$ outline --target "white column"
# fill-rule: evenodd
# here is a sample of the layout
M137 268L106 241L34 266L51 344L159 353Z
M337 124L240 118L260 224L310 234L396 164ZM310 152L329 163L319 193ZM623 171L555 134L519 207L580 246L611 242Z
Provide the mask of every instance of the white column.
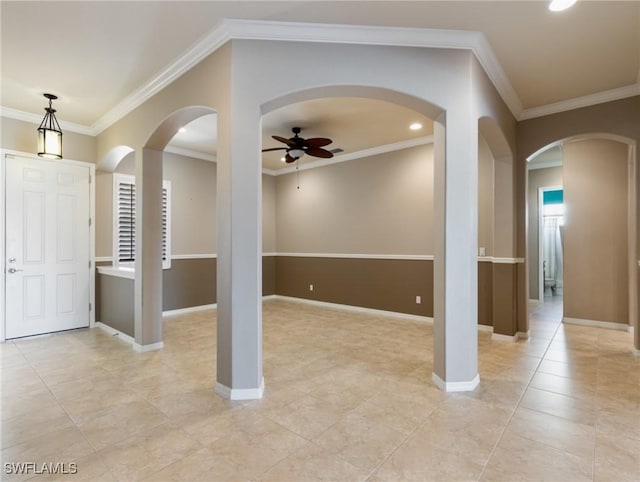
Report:
M435 160L434 183L435 231L434 281L434 362L433 381L444 391L471 391L479 384L477 353L477 285L478 149L477 119L470 115L469 109L460 109L442 114L434 124L434 150Z
M163 152L144 148L136 152L135 171L136 176L135 275L134 301L135 307L135 349L142 351L163 348L162 335L162 161Z
M229 399L256 399L262 397L264 386L262 370L262 287L261 189L260 126L260 113L235 104L232 113L219 112L218 122L219 134L217 173L217 375L216 392Z

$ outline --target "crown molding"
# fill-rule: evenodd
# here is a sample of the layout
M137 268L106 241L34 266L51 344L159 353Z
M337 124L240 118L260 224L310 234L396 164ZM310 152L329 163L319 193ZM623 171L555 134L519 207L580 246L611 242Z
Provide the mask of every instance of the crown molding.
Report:
M297 170L295 166L291 166L276 170L272 170L273 175L277 176L292 173L299 169L299 171L323 167L330 165L349 161L361 158L368 157L404 149L433 143L433 136L426 136L407 140L366 149L342 155L336 156L330 159L323 159L306 163L299 166Z
M40 115L0 106L0 117L10 118L38 125L42 122L44 115ZM59 121L60 127L65 131L73 132L86 135L95 136L95 133L91 127L83 125L60 120Z
M193 45L183 54L152 78L144 85L129 95L99 119L92 127L97 135L112 125L154 95L170 84L176 79L196 65L207 56L219 48L230 39L223 22L204 37Z
M485 36L482 32L474 31L419 28L391 27L335 24L325 24L227 19L224 24L231 39L292 41L299 42L315 42L412 47L456 49L465 49L473 52L503 99L515 117L519 115L523 108L520 100Z
M597 93L558 102L537 107L523 110L517 118L520 121L544 116L581 108L640 95L640 82L630 85Z
M628 86L542 106L523 110L522 103L484 34L476 31L350 25L226 19L143 85L129 95L90 126L60 121L61 128L82 134L96 136L170 84L228 41L234 39L334 43L471 50L507 106L519 121L625 98L640 94L640 82ZM39 124L41 120L39 115L0 106L0 116Z

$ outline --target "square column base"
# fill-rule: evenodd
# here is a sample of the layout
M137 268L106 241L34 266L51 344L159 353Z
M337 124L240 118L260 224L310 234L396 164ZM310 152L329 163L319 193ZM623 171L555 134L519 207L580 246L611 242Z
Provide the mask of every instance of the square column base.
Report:
M264 378L262 378L260 386L256 388L234 389L217 382L215 386L215 392L224 398L231 400L255 400L263 398L264 388Z
M479 374L475 376L473 380L469 381L457 382L446 382L441 379L436 373L432 373L432 380L442 391L449 392L461 392L472 391L479 385L480 381Z

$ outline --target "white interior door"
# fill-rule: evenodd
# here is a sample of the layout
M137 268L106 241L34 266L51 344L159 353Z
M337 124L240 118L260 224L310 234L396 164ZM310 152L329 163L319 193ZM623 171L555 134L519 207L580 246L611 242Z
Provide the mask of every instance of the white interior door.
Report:
M34 158L7 156L6 161L5 296L5 335L7 339L90 326L90 168L75 164Z

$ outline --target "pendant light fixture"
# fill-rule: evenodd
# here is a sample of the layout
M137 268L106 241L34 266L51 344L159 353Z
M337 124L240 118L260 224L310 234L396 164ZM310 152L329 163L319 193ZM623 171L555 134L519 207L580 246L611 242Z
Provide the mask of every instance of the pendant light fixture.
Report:
M38 156L47 158L58 159L62 159L62 132L55 115L56 110L52 108L52 100L58 99L56 95L45 93L43 96L49 100L49 106L45 108L46 113L38 129Z

